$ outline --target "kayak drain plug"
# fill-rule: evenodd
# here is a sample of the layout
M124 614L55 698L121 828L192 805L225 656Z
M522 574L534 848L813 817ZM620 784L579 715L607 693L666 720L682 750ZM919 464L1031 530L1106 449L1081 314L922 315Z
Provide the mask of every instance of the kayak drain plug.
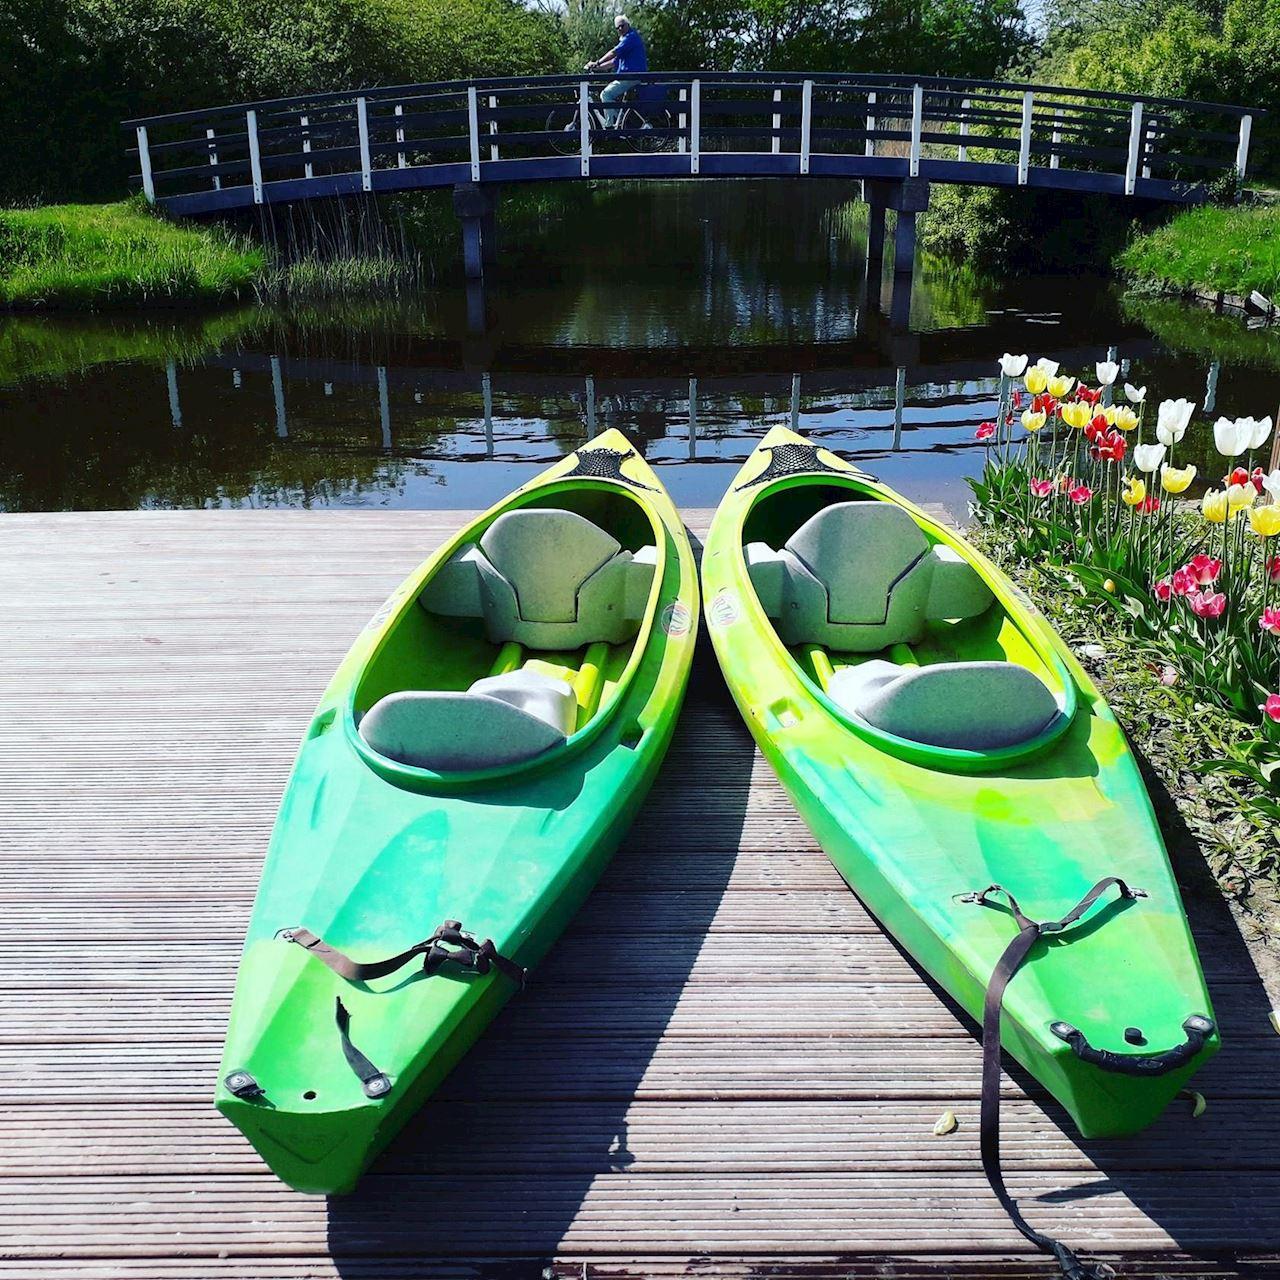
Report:
M1146 1037L1140 1028L1136 1027L1129 1027L1125 1029L1124 1036L1125 1041L1132 1045L1141 1045L1146 1043Z

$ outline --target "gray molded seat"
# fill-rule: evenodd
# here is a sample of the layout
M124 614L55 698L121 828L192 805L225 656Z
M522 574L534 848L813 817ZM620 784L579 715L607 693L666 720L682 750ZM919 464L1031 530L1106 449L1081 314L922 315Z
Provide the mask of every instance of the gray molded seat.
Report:
M887 733L916 742L957 749L993 750L1015 746L1039 736L1059 714L1058 702L1045 684L1029 669L1011 662L962 662L912 668L874 659L837 671L829 684L828 695L846 712Z
M493 768L525 761L563 743L575 728L577 704L573 689L563 681L535 671L523 670L475 681L466 692L407 690L386 695L365 713L358 729L367 744L384 757L406 764L441 772Z
M794 533L780 551L756 541L744 548L750 576L762 605L786 643L817 643L846 652L874 652L895 643L919 641L928 621L975 617L992 604L992 593L973 567L951 548L930 543L908 512L892 503L878 500L837 503L819 510Z
M559 509L529 508L503 513L487 528L477 544L467 544L439 569L421 593L420 602L426 610L447 616L484 618L487 637L498 642L514 641L543 650L570 649L598 641L621 643L635 634L646 607L657 563L657 546L644 547L633 555L608 533L577 513Z

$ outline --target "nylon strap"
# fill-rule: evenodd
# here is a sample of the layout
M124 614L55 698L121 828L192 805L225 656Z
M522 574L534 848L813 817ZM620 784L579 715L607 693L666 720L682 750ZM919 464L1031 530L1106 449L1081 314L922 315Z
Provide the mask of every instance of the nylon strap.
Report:
M998 960L986 992L983 1017L983 1061L980 1120L980 1143L983 1168L997 1199L1021 1234L1041 1250L1054 1256L1067 1280L1104 1280L1115 1273L1107 1264L1084 1264L1067 1245L1037 1231L1027 1222L1005 1185L1000 1158L1000 1109L1001 1055L1000 1032L1003 998L1008 985L1041 935L1060 932L1079 920L1109 887L1116 886L1124 899L1146 896L1128 886L1117 877L1108 877L1096 883L1072 910L1056 921L1036 922L1025 915L1012 894L996 884L970 896L967 900L984 905L989 895L999 893L1005 898L1020 929Z
M349 1066L361 1082L366 1096L375 1099L383 1097L390 1091L392 1081L366 1055L353 1044L350 1037L350 1015L339 996L336 1000L336 1022L340 1033L344 1055Z

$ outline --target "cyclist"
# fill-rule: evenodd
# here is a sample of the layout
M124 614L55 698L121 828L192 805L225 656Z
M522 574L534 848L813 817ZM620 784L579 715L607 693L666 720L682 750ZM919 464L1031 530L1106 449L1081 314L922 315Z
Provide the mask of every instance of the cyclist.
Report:
M626 96L639 83L627 75L647 71L647 51L641 34L633 27L625 14L618 14L613 21L618 38L617 44L600 58L586 64L586 71L611 70L617 75L601 91L600 98L603 103L612 104ZM622 108L611 105L604 113L606 127L616 129Z

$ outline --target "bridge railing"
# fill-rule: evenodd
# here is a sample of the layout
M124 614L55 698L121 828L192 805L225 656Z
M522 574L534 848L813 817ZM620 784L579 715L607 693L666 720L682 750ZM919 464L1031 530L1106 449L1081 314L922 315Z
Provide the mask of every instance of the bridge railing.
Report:
M596 99L605 77L506 78L370 89L214 108L126 122L136 139L137 180L149 199L192 213L271 202L460 183L598 176L830 175L1040 186L1185 200L1198 198L1205 184L1226 173L1245 178L1253 112L1234 106L985 81L854 75L652 73L638 78L631 110L611 129Z

